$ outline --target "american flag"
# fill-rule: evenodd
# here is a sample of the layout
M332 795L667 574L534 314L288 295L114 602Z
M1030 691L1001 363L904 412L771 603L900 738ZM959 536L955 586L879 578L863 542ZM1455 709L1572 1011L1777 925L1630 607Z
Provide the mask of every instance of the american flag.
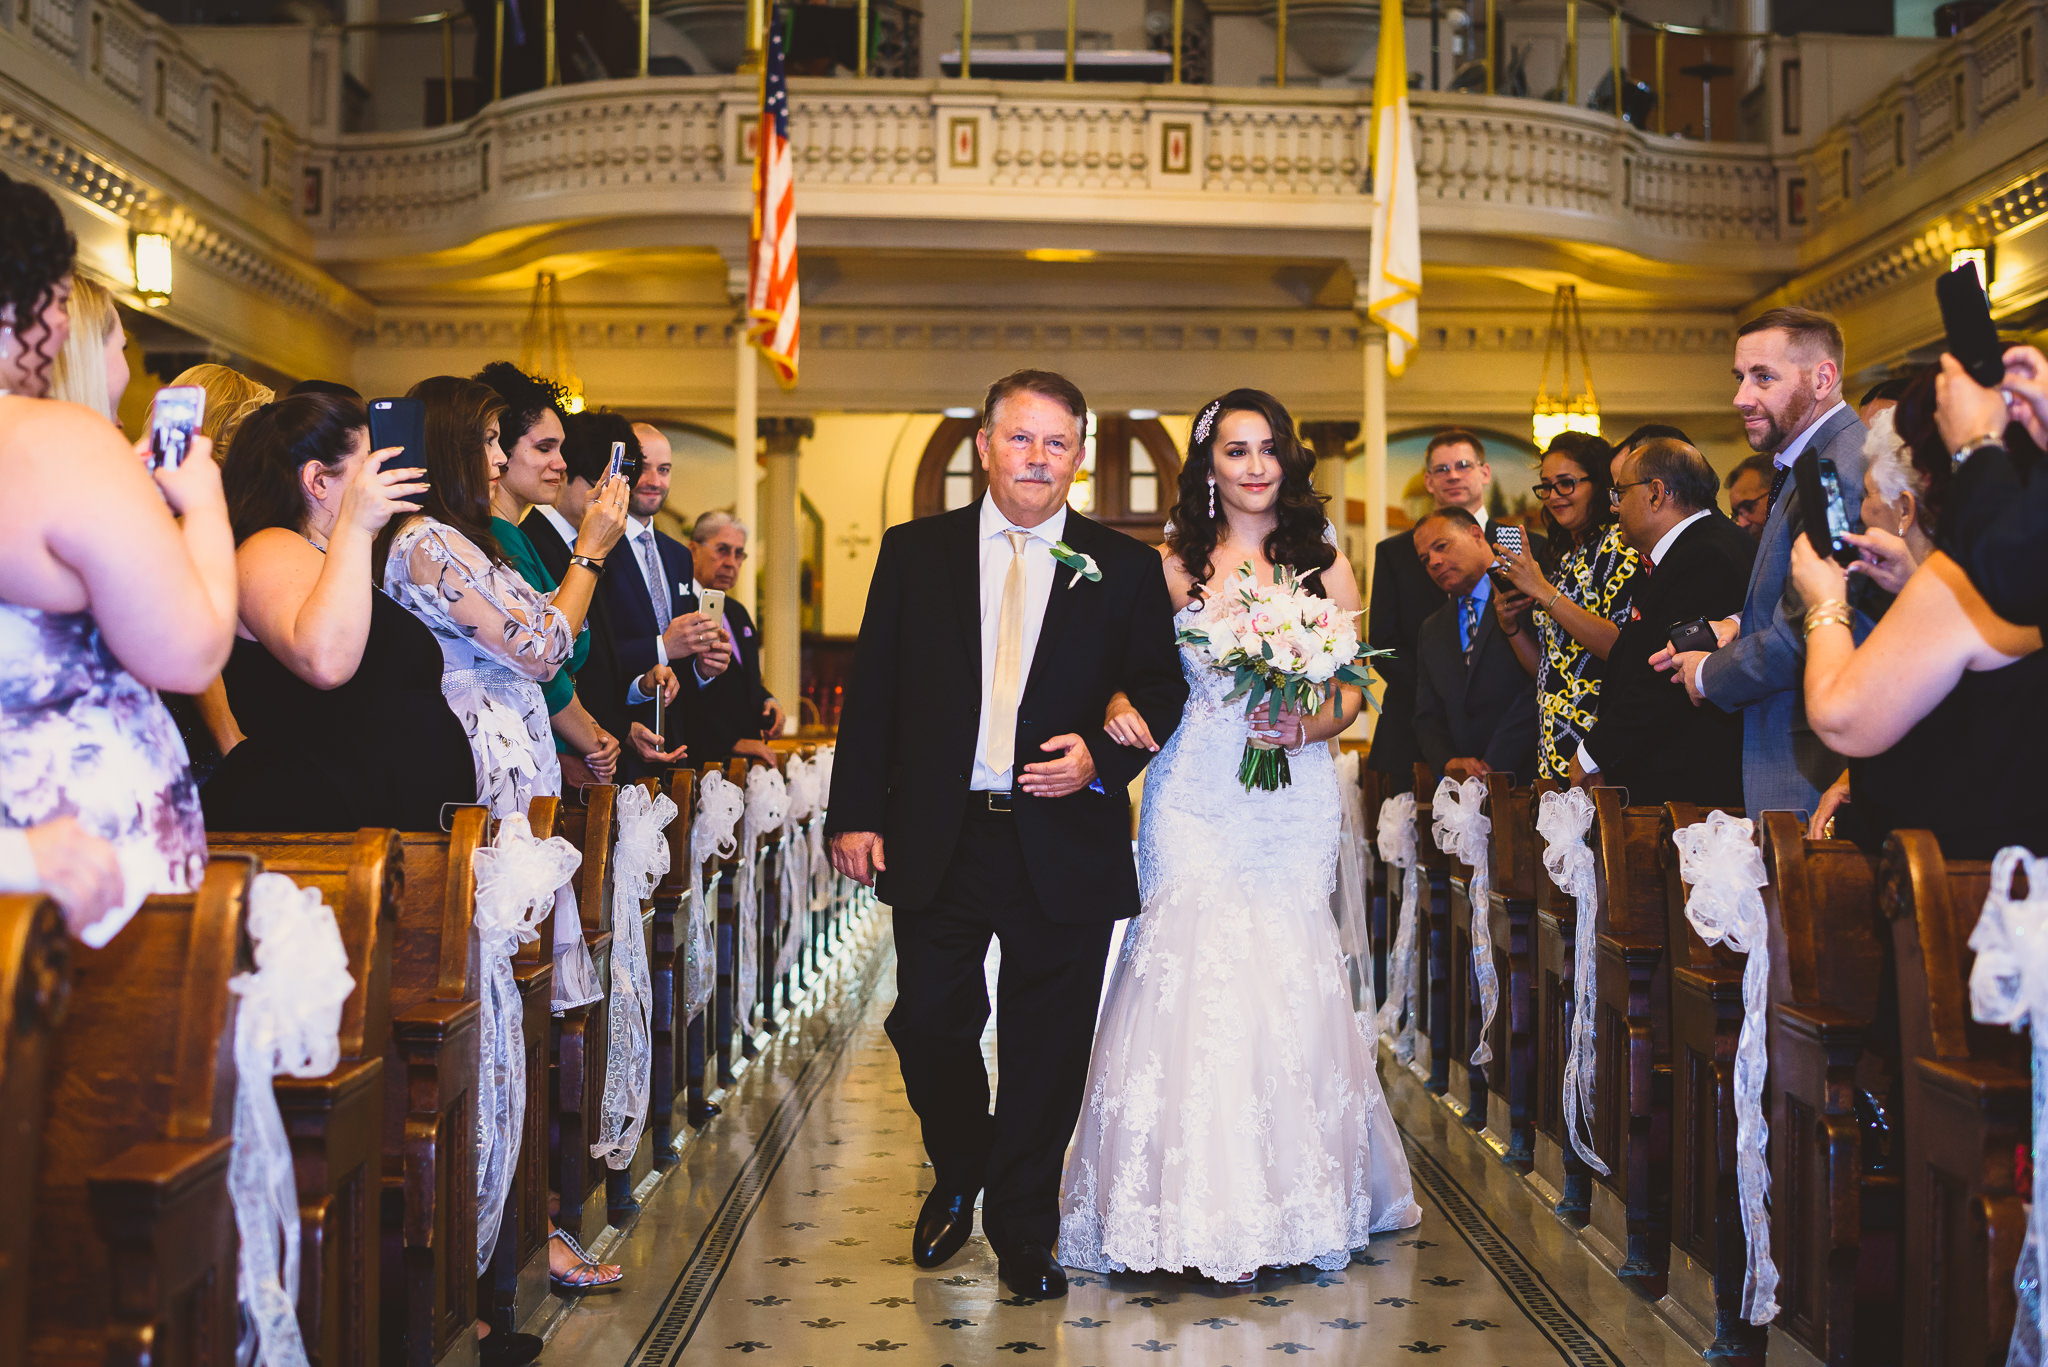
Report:
M788 135L788 96L785 72L785 9L777 4L771 12L762 82L762 102L753 170L754 200L748 294L748 336L772 364L783 386L793 385L798 377L799 305L793 168Z

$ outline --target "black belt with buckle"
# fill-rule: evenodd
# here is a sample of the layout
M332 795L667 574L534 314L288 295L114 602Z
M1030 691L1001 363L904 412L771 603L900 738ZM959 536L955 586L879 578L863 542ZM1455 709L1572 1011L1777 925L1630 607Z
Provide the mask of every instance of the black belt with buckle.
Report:
M974 790L969 793L969 812L976 815L1010 815L1013 810L1014 793L1010 791L990 791Z

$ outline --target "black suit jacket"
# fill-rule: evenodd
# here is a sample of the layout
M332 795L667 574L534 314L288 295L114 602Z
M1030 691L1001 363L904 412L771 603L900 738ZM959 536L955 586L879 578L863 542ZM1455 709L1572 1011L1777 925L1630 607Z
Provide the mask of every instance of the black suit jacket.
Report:
M577 696L599 726L619 740L630 771L640 762L630 743L629 725L634 713L625 700L634 675L623 674L610 612L602 587L612 574L609 558L585 619L591 638L584 668L575 676ZM568 571L572 548L537 508L519 524L546 568L559 583ZM651 709L642 720L651 722Z
M641 677L658 662L656 643L661 634L635 545L630 535L622 538L607 561L607 573L600 578L599 593L606 601L613 628L616 659L625 678ZM672 617L683 613L682 599L694 577L694 563L688 548L657 530L655 535ZM689 760L694 764L699 758L693 750Z
M826 826L827 833L874 831L884 836L886 864L877 889L899 914L921 910L936 897L963 825L980 719L981 639L978 504L890 528L883 539L844 700ZM1101 727L1112 694L1124 691L1161 744L1177 725L1187 696L1173 625L1173 608L1158 553L1140 542L1069 512L1064 540L1096 561L1103 578L1068 587L1071 571L1058 569L1019 704L1015 751L1019 765L1036 761L1046 740L1067 733L1085 738L1102 786L1053 800L1017 793L1013 818L1041 909L1052 922L1078 925L1136 915L1139 907L1126 791L1150 753L1116 744Z
M1390 535L1376 546L1367 627L1370 646L1395 651L1394 655L1373 664L1385 685L1368 760L1369 768L1397 776L1404 790L1412 780L1413 764L1423 757L1414 733L1418 668L1417 645L1424 620L1446 603L1446 595L1430 580L1419 562L1410 531Z
M753 620L745 606L728 597L725 608L725 620L737 650L727 670L707 682L699 682L694 661L683 661L677 668L687 700L684 710L683 737L691 762L728 759L739 739L761 739L763 710L770 697L761 675L760 640ZM680 601L681 613L695 613L700 600L686 579Z
M1659 565L1635 588L1633 609L1606 661L1595 725L1585 742L1600 770L1602 784L1627 788L1632 806L1685 801L1740 810L1743 806L1743 719L1708 702L1693 707L1683 686L1650 667L1649 658L1668 644L1671 627L1699 618L1722 619L1742 611L1757 544L1717 510L1680 533Z
M1492 610L1491 598L1480 609L1472 661L1467 664L1460 642L1457 603L1449 599L1423 622L1417 648L1419 667L1414 734L1422 759L1439 779L1450 758L1478 757L1495 770L1510 772L1525 782L1535 777L1538 725L1534 679L1521 667Z

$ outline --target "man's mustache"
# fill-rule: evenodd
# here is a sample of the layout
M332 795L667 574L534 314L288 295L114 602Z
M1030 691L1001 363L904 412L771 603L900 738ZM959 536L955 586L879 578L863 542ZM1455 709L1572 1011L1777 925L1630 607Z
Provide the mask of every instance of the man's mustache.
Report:
M1014 483L1025 484L1041 484L1050 485L1056 482L1053 477L1048 465L1028 465L1012 479Z

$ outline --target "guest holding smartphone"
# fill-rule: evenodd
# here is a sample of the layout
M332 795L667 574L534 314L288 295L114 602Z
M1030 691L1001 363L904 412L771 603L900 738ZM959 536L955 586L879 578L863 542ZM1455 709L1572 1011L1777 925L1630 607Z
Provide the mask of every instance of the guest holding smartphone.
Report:
M155 689L203 689L228 656L236 607L233 545L217 470L204 437L193 437L193 459L152 475L101 413L43 397L70 326L67 305L76 244L55 202L39 188L0 178L0 411L0 611L0 826L29 833L9 840L10 881L49 890L62 899L71 927L91 943L104 943L148 893L190 889L202 873L207 853L199 799L178 734Z
M409 500L427 491L423 466L391 462L399 450L371 451L366 412L360 404L324 394L305 394L266 405L246 419L222 468L236 540L240 598L237 640L223 676L230 705L247 738L223 759L202 794L209 827L237 831L331 831L375 827L436 831L444 804L475 802L475 778L467 737L442 693L442 654L431 631L373 582L373 542L392 518L415 511Z

